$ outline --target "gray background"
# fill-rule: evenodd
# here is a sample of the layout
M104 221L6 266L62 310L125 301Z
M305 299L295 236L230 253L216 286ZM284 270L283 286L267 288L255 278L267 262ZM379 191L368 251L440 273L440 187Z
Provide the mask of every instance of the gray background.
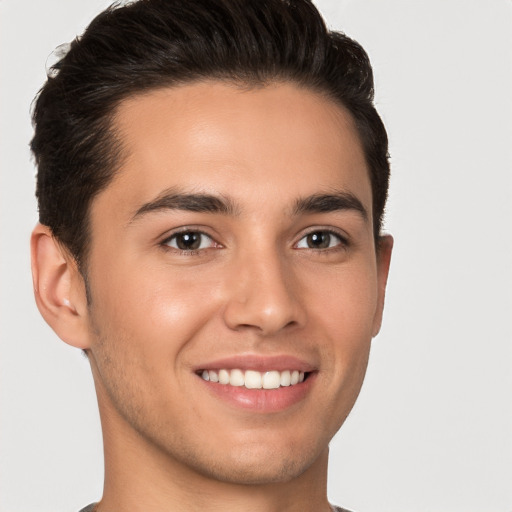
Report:
M512 436L511 257L512 71L511 2L507 0L323 0L317 2L331 26L343 30L363 44L372 59L376 76L377 104L390 134L393 176L386 228L396 237L384 326L374 345L367 380L351 417L332 443L329 489L330 500L361 512L512 512ZM27 145L31 135L29 104L45 78L45 62L55 47L73 38L107 2L103 0L0 0L1 104L1 157L0 394L0 512L72 512L100 497L103 477L100 427L88 363L78 351L60 342L39 316L32 298L28 245L30 230L37 220L33 192L33 169Z

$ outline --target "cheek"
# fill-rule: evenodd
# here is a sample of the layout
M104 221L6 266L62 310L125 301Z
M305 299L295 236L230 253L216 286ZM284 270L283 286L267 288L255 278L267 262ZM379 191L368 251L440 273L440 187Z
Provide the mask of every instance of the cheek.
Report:
M197 278L191 270L173 269L144 265L130 262L124 265L119 263L102 277L98 275L91 285L93 297L93 307L95 322L104 335L108 334L111 343L116 343L116 339L123 339L123 350L136 352L147 364L157 364L159 359L174 360L179 352L214 315L217 308L212 290L216 290L214 284L203 276Z
M377 308L377 294L376 271L372 261L334 270L322 280L326 286L318 287L318 279L315 286L311 283L309 294L310 298L310 309L315 312L316 317L320 318L331 338L338 341L344 346L359 345L365 340L370 340L373 326L373 322Z
M100 377L101 385L109 399L123 416L142 426L146 420L139 413L148 406L152 410L157 411L167 407L180 397L161 391L181 386L183 374L176 370L183 366L186 352L195 342L195 335L214 314L213 301L205 299L204 281L192 279L173 271L162 272L153 268L138 266L136 272L128 273L126 267L118 265L101 279L97 274L91 282L92 302L91 311L92 351ZM153 417L150 421L157 423L159 418Z
M326 389L330 389L330 394L337 397L336 401L339 409L333 417L333 421L338 421L349 412L358 394L365 375L371 343L373 322L377 306L377 290L375 272L372 262L368 261L364 264L338 269L325 282L330 284L324 288L329 292L317 293L316 297L311 299L310 318L321 329L319 338L325 340L321 348L326 381Z

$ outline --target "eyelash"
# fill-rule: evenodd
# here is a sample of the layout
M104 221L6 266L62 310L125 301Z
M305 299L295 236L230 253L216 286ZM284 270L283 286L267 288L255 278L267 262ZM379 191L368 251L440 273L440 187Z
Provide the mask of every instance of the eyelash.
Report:
M160 244L164 249L178 251L183 255L196 255L209 248L218 248L222 246L215 241L211 236L201 230L188 228L172 234L163 240ZM293 247L300 250L306 249L319 253L324 253L331 252L348 248L349 242L346 237L342 236L339 232L329 229L314 229L302 236ZM209 247L201 247L202 241L197 249L184 249L177 246L173 247L171 244L178 236L191 235L205 237L210 240ZM298 247L301 242L311 236L319 234L334 237L339 241L335 245L330 246L331 239L329 241L329 246L317 248L313 247Z

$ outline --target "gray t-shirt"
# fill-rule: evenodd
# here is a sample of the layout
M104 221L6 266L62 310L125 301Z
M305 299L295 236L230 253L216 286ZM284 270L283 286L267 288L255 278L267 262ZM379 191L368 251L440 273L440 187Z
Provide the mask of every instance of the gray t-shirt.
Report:
M82 509L80 512L94 512L94 509L96 505L96 503L93 503ZM331 506L333 512L350 512L349 510L334 506Z

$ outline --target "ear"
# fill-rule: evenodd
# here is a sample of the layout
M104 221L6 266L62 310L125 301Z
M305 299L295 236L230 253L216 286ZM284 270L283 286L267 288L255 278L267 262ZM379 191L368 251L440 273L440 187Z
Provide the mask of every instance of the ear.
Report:
M33 284L36 303L39 310L45 320L61 339L67 343L78 348L89 349L88 308L84 281L74 259L55 238L48 227L38 224L33 230L31 238L31 252Z
M379 240L376 248L377 264L377 275L378 299L376 313L374 319L373 331L372 335L376 336L380 330L382 322L386 288L390 265L392 251L394 241L391 235L383 235Z

